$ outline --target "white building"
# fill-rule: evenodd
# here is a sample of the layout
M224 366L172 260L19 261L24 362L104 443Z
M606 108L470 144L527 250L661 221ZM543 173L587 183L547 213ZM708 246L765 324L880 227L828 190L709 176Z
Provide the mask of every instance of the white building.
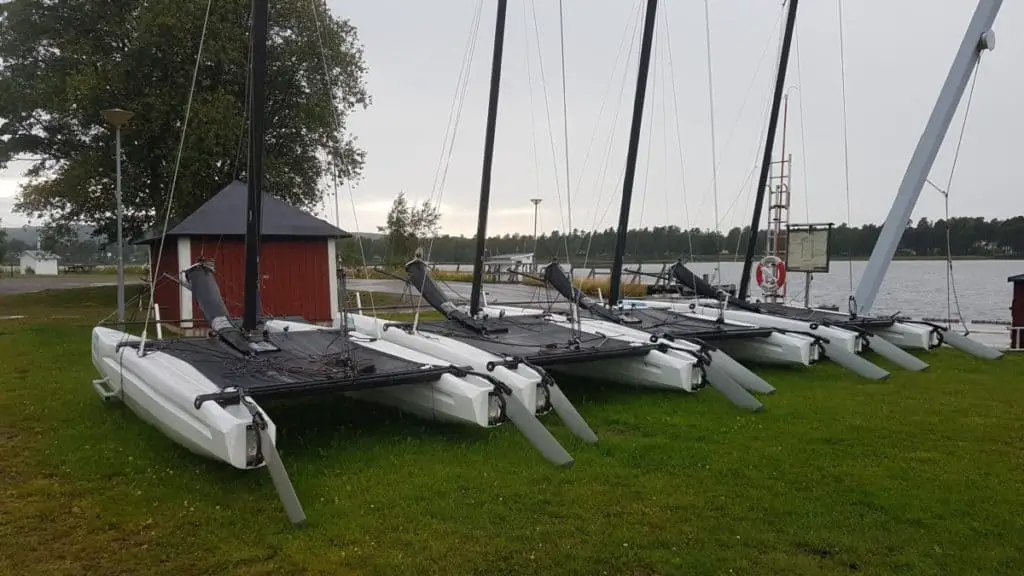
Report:
M58 261L59 257L51 253L39 250L28 251L22 252L20 256L20 263L21 273L26 274L30 268L37 275L44 275L53 276L58 275Z

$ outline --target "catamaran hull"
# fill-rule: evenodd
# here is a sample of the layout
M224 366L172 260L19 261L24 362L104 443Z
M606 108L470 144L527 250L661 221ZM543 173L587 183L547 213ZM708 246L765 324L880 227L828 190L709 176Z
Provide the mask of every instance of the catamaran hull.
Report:
M725 321L776 329L800 335L808 335L819 336L839 345L849 353L856 354L863 350L863 342L856 333L846 330L812 323L768 314L764 314L728 308L724 312ZM705 305L699 302L676 303L672 302L642 301L629 300L626 306L649 307L670 310L677 313L710 319L717 319L720 312L719 308Z
M454 339L423 332L409 332L384 320L364 315L350 313L346 315L351 329L363 335L432 357L457 366L465 366L479 372L488 374L512 389L513 394L526 406L535 408L538 404L538 387L542 382L542 376L526 366L519 366L513 369L505 366L493 366L493 370L488 370L488 362L502 362L503 358ZM341 314L335 318L335 327L341 327Z
M716 341L714 344L730 356L741 361L759 364L784 365L789 366L797 365L808 366L820 361L820 350L814 343L813 339L790 334L774 333L765 338L754 338L739 340L728 340Z
M460 378L450 374L444 374L437 381L427 384L413 384L401 386L393 386L349 392L344 395L356 399L397 408L427 419L456 423L473 424L483 427L491 427L488 416L489 393L494 390L491 384L480 378ZM386 341L366 339L360 341L360 345L409 360L426 364L437 365L442 363L438 359ZM320 326L299 322L273 320L266 322L266 328L271 332L321 330Z
M688 354L664 353L653 349L644 356L636 356L552 367L553 371L571 375L619 381L630 385L660 389L693 392L702 386L703 378L694 356ZM644 343L651 342L650 334L627 327L598 320L580 320L581 329L585 332L633 342ZM487 306L485 312L494 315L534 315L544 313L538 310L503 306ZM669 347L690 352L700 350L698 345L683 341L674 344L666 342ZM559 315L552 315L548 317L553 324L564 327L571 327L569 319Z
M907 349L928 350L934 349L941 344L938 331L928 325L897 322L890 327L872 330L879 336L901 348Z
M552 371L574 376L619 382L633 386L665 390L692 392L701 387L702 376L695 360L651 349L646 355L562 365L551 367Z
M224 462L242 470L257 467L249 464L249 450L255 451L256 431L250 428L253 419L246 407L239 404L223 406L215 402L205 402L198 410L194 405L195 396L221 391L218 387L190 365L170 355L159 352L147 352L143 357L132 347L118 347L119 343L139 342L140 338L112 329L97 326L92 332L92 361L102 378L93 385L104 399L122 400L136 415L158 429L171 439L196 454ZM271 441L276 441L276 425L250 398L249 400L262 414L267 423L267 435Z

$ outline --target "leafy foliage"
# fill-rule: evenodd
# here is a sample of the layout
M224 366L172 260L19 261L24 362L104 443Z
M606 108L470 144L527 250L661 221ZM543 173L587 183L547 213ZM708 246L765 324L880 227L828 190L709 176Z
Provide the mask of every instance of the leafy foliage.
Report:
M385 259L388 263L397 264L407 261L412 257L418 246L420 241L435 235L438 230L440 215L437 208L431 204L428 200L424 200L419 206L410 205L403 192L395 199L387 216L386 225L378 227L378 231L386 234L385 241L387 249Z
M0 169L15 157L35 159L15 209L61 228L76 224L96 224L98 233L114 236L115 138L103 122L100 111L118 106L135 112L134 118L122 128L125 229L128 238L164 219L207 3L172 0L125 0L118 2L84 2L72 0L13 0L0 6ZM313 206L322 196L317 183L334 165L341 179L358 178L365 154L345 132L347 113L370 102L363 81L365 66L355 28L346 21L333 18L319 0L315 14L311 2L275 2L271 5L266 110L266 179L269 192L301 207ZM245 177L249 1L221 0L210 3L210 12L171 210L172 220L190 213L234 177Z
M626 258L635 261L649 261L713 257L717 245L731 254L745 248L750 228L734 228L724 235L698 229L684 230L674 226L630 230L627 235ZM948 221L951 251L954 256L1008 256L1024 254L1024 215L1004 220L976 218L952 218ZM900 247L899 255L937 257L946 255L946 220L931 222L923 218L915 226L906 228ZM850 227L843 223L833 231L832 252L834 257L868 257L881 231L881 226L868 224L861 227ZM590 261L608 262L612 259L616 234L611 228L595 234L592 240L582 231L576 231L567 239L573 262L582 262L588 243L590 243ZM474 238L444 235L433 240L431 258L437 262L472 262L475 245ZM506 235L487 238L487 251L491 254L526 252L533 250L532 235ZM557 231L538 237L538 261L547 261L554 258L565 261L566 238ZM371 262L391 254L391 240L362 239L367 259ZM758 240L759 253L764 251L765 235L762 230ZM395 256L408 257L412 255L411 248Z
M0 227L0 263L4 263L8 249L7 234L6 230ZM2 224L2 220L0 220L0 224Z

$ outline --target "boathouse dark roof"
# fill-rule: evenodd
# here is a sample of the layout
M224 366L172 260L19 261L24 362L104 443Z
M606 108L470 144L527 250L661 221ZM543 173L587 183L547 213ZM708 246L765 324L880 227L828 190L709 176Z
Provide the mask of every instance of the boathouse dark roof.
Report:
M247 184L236 179L190 215L168 230L167 236L245 236ZM275 197L263 194L262 236L321 238L350 238L350 234ZM137 245L158 241L161 233L157 230L136 241Z
M1024 273L1022 273L1008 278L1008 282L1024 282Z

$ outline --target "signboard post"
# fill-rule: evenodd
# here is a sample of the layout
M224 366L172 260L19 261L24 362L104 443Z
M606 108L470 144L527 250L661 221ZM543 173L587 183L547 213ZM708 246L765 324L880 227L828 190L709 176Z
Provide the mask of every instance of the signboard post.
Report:
M805 273L804 305L810 308L810 297L811 283L814 273L828 273L830 268L830 248L831 234L834 224L830 223L817 223L815 224L787 224L788 249L786 256L786 269L791 272L801 272Z

